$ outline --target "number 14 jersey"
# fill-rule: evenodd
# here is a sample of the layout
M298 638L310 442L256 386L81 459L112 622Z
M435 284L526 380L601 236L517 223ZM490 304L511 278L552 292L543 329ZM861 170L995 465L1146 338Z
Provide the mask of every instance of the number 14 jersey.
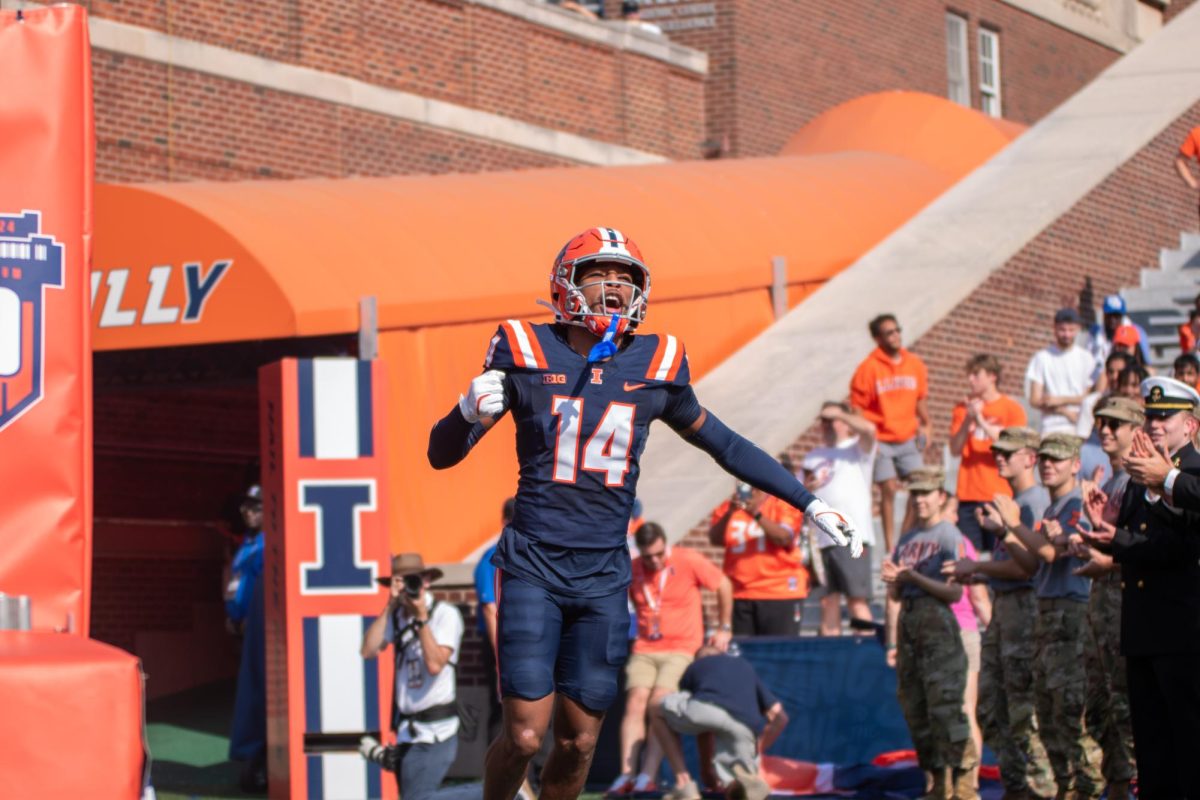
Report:
M644 335L629 336L616 355L604 362L591 363L568 345L565 326L506 320L491 340L483 368L504 370L508 411L515 421L519 479L513 520L502 536L493 564L553 589L593 595L621 588L629 583L627 531L650 422L660 418L677 430L685 429L699 417L700 409L690 385L690 374L684 346L674 336Z

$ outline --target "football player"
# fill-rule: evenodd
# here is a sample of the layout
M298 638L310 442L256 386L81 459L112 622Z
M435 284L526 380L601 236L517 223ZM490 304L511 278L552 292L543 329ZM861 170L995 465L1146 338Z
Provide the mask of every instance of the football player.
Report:
M544 769L542 799L576 798L584 783L605 711L616 695L618 673L627 658L629 618L625 597L632 573L626 534L650 422L660 418L733 475L803 510L809 521L858 556L861 539L847 519L811 494L776 460L733 431L700 405L693 391L684 346L672 335L633 335L646 314L651 287L650 273L636 244L615 229L599 227L574 236L558 253L549 279L554 325L505 320L490 341L483 368L459 402L431 431L428 454L431 465L442 470L459 462L504 412L515 421L519 479L514 516L502 533L492 562L498 569L498 657L504 719L500 735L487 751L484 800L512 800L553 716L554 747Z

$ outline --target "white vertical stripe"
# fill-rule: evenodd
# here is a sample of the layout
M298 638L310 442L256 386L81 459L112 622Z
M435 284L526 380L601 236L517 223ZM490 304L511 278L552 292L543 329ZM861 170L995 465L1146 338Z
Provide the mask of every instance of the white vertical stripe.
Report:
M20 297L12 290L5 287L0 287L0 376L11 376L20 371L22 347L22 314Z
M367 762L356 752L354 753L327 753L322 755L323 797L327 800L367 800Z
M315 457L319 459L353 459L358 457L358 425L357 360L347 358L319 358L313 360L314 433Z
M666 380L671 367L675 358L677 347L676 338L672 335L666 335L666 345L664 349L663 357L654 376L656 380Z
M318 619L320 702L322 733L354 733L366 730L366 715L364 707L364 663L359 651L363 635L363 624L361 615L323 615Z
M514 332L518 346L525 360L527 367L535 367L539 366L524 328L520 321L511 319L507 321Z

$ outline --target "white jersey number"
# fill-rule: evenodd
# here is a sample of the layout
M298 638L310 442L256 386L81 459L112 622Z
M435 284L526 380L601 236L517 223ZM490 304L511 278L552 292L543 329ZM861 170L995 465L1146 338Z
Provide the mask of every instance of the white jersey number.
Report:
M582 469L604 474L606 486L622 486L629 469L629 461L632 442L636 407L631 404L612 402L608 406L600 422L583 447ZM553 480L572 484L576 481L579 452L580 429L584 399L575 397L553 396L551 403L551 413L558 418Z

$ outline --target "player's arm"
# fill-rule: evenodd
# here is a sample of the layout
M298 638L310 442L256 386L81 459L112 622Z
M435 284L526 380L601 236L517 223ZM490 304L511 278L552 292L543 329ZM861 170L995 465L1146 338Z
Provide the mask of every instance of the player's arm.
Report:
M460 397L459 403L433 427L430 434L427 456L430 464L436 469L444 469L455 465L464 459L473 447L494 424L507 408L504 384L504 372L497 370L488 370L473 379L466 395Z
M804 511L809 522L827 533L838 545L850 547L853 556L858 557L862 551L861 535L846 518L809 492L792 474L767 453L723 424L716 416L700 406L690 386L683 386L673 399L669 413L665 418L688 442L709 454L721 467L734 476ZM676 425L682 419L689 419L688 424Z

